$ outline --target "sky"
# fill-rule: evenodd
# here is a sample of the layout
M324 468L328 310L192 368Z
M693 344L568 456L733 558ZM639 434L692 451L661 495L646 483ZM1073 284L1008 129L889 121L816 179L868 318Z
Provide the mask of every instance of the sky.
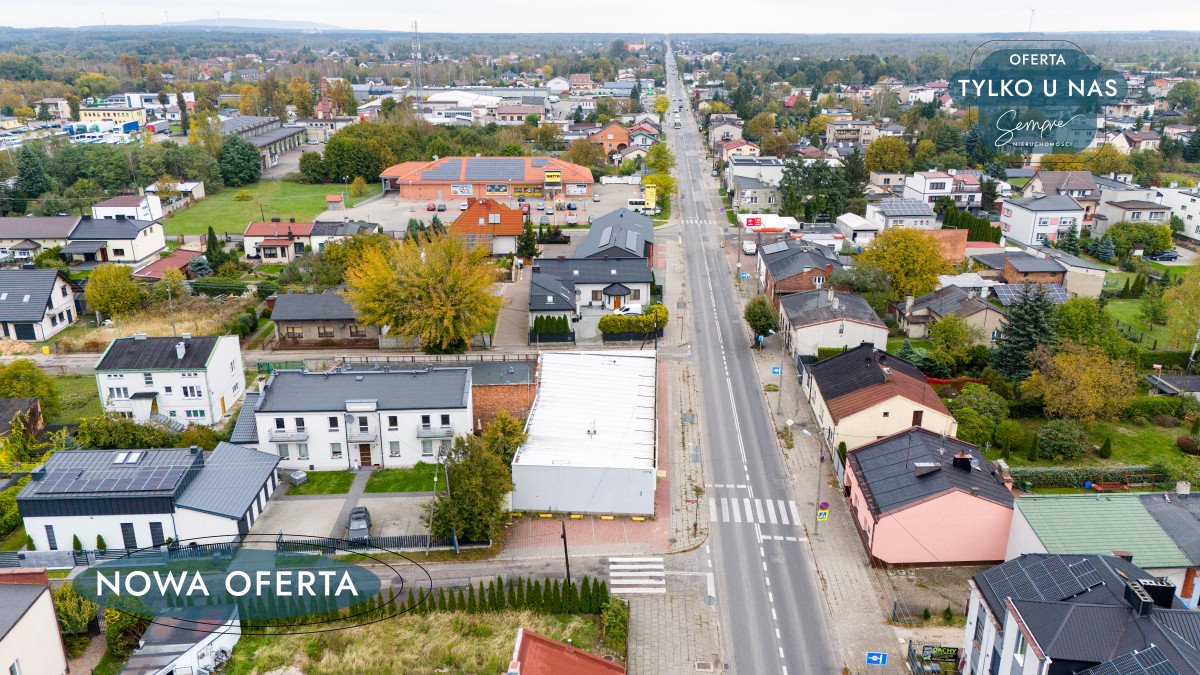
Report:
M442 3L360 0L333 4L325 0L256 0L183 3L141 0L108 3L91 0L3 0L0 25L20 27L145 24L224 17L311 21L345 28L407 31L415 19L424 33L455 32L609 32L636 35L641 32L742 33L784 33L946 33L1023 32L1028 30L1033 7L1033 30L1047 32L1176 30L1200 30L1200 4L1194 0L1158 0L1151 11L1138 11L1126 0L1066 0L980 3L939 0L853 0L849 2L798 0L660 0L656 2L547 2L543 0L458 0Z

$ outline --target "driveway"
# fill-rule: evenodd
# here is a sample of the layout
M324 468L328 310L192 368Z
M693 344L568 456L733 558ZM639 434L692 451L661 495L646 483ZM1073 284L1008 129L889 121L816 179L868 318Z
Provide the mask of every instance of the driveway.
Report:
M262 173L262 179L277 179L282 178L288 174L299 171L299 162L302 152L323 152L324 148L324 144L313 144L315 145L302 144L302 145L286 152L280 155L278 162L275 166L265 169Z
M528 342L529 322L529 314L528 307L530 291L529 277L532 272L528 266L518 272L518 278L515 283L505 284L501 299L502 305L497 319L494 346L499 347L526 347Z

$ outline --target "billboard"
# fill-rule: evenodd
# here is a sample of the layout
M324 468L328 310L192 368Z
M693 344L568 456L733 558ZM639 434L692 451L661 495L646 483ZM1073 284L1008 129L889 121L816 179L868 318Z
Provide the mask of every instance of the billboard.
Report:
M473 195L473 184L453 184L450 186L451 190L451 194L455 196L469 196Z
M588 186L585 184L568 184L565 188L565 192L567 195L578 196L586 196Z
M647 185L644 190L645 208L654 208L656 205L657 187L654 185Z
M488 195L508 195L508 184L485 184L485 193Z
M547 170L544 174L544 182L548 184L557 184L562 182L562 172L558 170Z

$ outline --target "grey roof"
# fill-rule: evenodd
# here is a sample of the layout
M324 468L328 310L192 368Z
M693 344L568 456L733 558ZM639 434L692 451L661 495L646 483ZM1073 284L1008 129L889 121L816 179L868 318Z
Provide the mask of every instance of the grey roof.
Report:
M357 318L352 306L338 293L329 292L325 293L295 293L278 295L271 315L272 321L340 320L353 320Z
M1139 189L1137 186L1121 181L1101 176L1093 176L1094 182L1100 187L1107 190L1127 191Z
M998 270L1002 270L1006 259L1013 262L1015 268L1019 260L1037 258L1031 254L1024 251L1002 251L1004 252L978 254L970 256L977 262L992 269Z
M232 605L197 606L167 609L156 614L139 640L140 646L132 653L121 671L121 675L157 675L202 641L207 640L209 635L237 617L236 607ZM236 622L232 632L239 631Z
M79 240L68 242L61 250L61 254L89 254L98 252L105 247L107 241L101 240Z
M524 361L502 361L475 363L470 365L472 386L479 386L509 384L527 384L531 382L536 368L536 362L531 360Z
M947 438L921 427L913 427L907 430L854 449L848 455L849 467L854 471L872 514L879 516L952 491L960 491L1011 508L1014 498L993 464L985 459L977 447L954 438ZM952 466L955 454L968 454L973 468L965 469Z
M0 584L0 639L4 638L16 625L47 588L44 584Z
M537 272L533 272L530 277L531 284L529 300L529 311L536 311L575 310L574 285L571 281L564 282L552 274Z
M305 133L305 127L282 126L278 128L268 129L260 133L252 135L245 139L257 148L261 148L283 139Z
M654 276L643 258L608 259L576 259L535 259L532 265L542 273L557 277L565 283L569 281L575 284L586 283L602 283L606 284L614 282L631 283L650 283Z
M198 336L185 339L173 337L118 338L111 343L95 369L99 371L128 370L144 371L159 370L199 370L204 369L209 357L220 339L216 336ZM181 359L177 356L176 345L181 342L185 344L185 356Z
M1133 651L1115 658L1105 663L1082 672L1080 675L1178 675L1178 670L1171 666L1168 658L1158 646L1152 646L1147 649Z
M1035 170L1030 168L1009 168L1005 170L1005 175L1007 179L1024 178L1031 178L1035 175Z
M798 327L845 319L882 327L885 325L863 297L852 293L832 293L838 302L838 307L834 309L830 296L830 291L820 289L789 294L782 297L780 301L781 309L787 313L788 318L792 325Z
M221 441L216 448L205 457L204 465L197 475L175 500L176 506L239 520L248 509L280 461L279 455Z
M237 444L258 444L257 428L254 411L261 394L257 392L247 392L238 416L230 435L230 442Z
M312 237L321 236L342 236L346 237L358 234L372 232L378 227L378 224L364 221L343 221L339 220L335 222L314 222L311 234Z
M927 309L932 313L939 316L944 316L954 312L972 296L960 287L950 285L914 299L912 311Z
M1162 493L1152 493L1139 496L1145 508L1180 549L1196 565L1200 565L1200 495L1184 496L1172 493L1167 500Z
M42 322L57 280L62 273L53 269L11 269L0 271L0 320L7 322Z
M760 255L772 278L777 282L815 268L822 269L831 264L834 272L840 271L842 265L832 250L828 247L794 238L789 238L782 241L764 245L760 250Z
M1082 207L1070 196L1053 194L1055 195L1036 196L1018 199L1012 199L1005 201L1005 205L1014 205L1029 211L1037 212L1052 211L1084 211Z
M40 400L36 398L0 398L0 436L7 435L11 430L12 426L12 422L16 416L28 413Z
M1169 210L1169 207L1153 202L1142 200L1127 200L1116 202L1108 202L1109 205L1126 210L1133 209L1158 210Z
M275 371L266 383L255 413L343 411L348 401L376 401L378 410L466 409L471 383L470 368L456 367L452 368L437 368L419 371L348 371L323 373L313 373L297 371Z
M1055 260L1048 258L1040 258L1032 255L1016 256L1010 255L1007 259L1016 271L1028 273L1061 273L1065 272L1065 268Z
M880 201L877 206L886 217L934 217L935 213L929 203L922 200L906 198L888 198Z
M784 166L785 162L778 157L770 156L760 156L756 157L746 156L733 156L728 161L731 166L748 166L753 167L772 166L770 167Z
M869 343L864 343L858 347L806 367L819 387L822 397L827 402L858 390L884 383L885 379L882 368L887 367L905 374L922 382L926 381L923 373L909 362L876 349Z
M1200 375L1151 375L1146 378L1149 383L1161 392L1172 395L1178 394L1182 392L1186 392L1191 393L1200 392Z
M137 237L142 231L155 224L158 221L147 221L131 219L100 219L86 218L81 220L69 236L69 240L131 240Z
M261 116L237 115L237 116L221 121L222 133L226 135L241 132L254 127L270 125L272 122L279 123L278 118Z
M35 478L24 487L18 496L18 501L57 499L94 499L106 497L139 496L175 496L195 475L197 470L203 463L202 451L193 452L191 448L161 448L156 449L112 450L85 450L61 451L53 454L35 473ZM134 452L138 453L135 462L128 463ZM44 477L37 478L38 472L44 472ZM125 461L117 462L124 455Z
M760 190L771 189L775 187L754 177L749 176L735 175L733 178L737 188L745 190Z
M25 238L36 239L66 239L82 218L77 216L20 217L0 217L0 238L9 239Z
M652 220L644 215L621 208L593 219L585 241L578 246L574 254L576 258L592 258L605 255L612 257L646 257L653 242L654 234L654 225Z
M1106 271L1104 267L1090 262L1084 259L1062 250L1039 246L1037 250L1062 263L1067 266L1093 270Z

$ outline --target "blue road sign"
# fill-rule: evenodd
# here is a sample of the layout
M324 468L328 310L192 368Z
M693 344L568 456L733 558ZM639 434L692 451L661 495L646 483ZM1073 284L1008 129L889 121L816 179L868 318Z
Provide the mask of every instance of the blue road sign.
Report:
M743 272L738 276L742 279L749 279L751 275L747 272Z
M781 366L772 366L771 373L773 375L780 375L782 371L782 370Z
M886 665L888 656L887 653L879 652L866 652L866 664L871 665L877 665L881 666Z

